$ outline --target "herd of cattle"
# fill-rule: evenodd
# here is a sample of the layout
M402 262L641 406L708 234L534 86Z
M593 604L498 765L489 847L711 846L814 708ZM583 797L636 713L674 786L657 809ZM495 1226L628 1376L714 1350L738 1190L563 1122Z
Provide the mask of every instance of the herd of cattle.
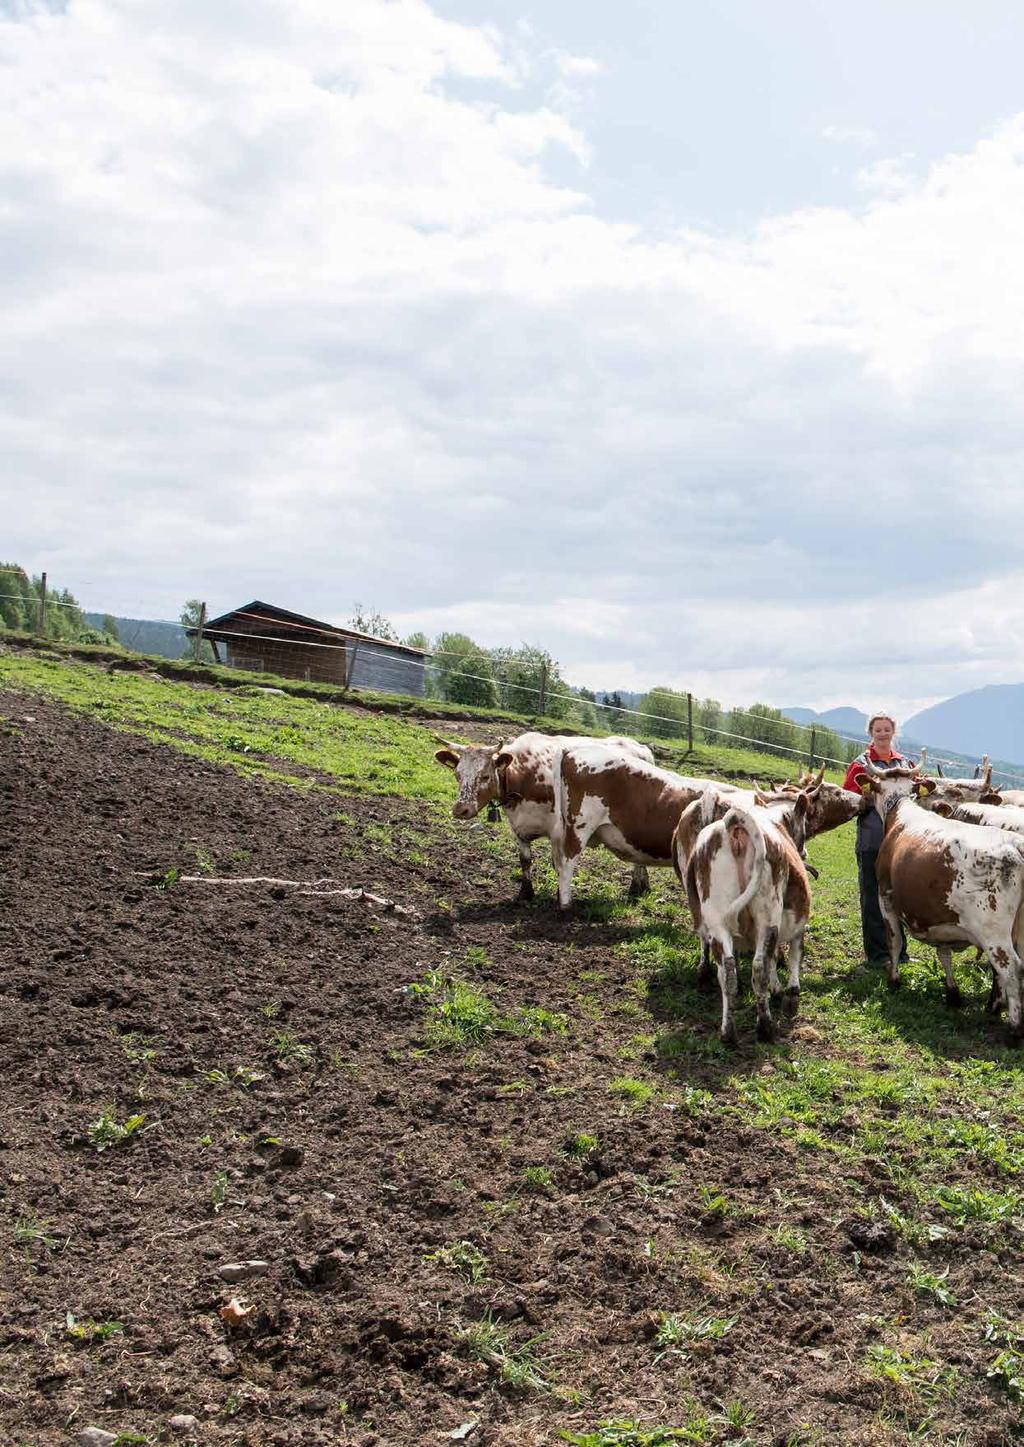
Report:
M934 945L944 970L948 1003L960 1003L952 972L952 951L974 946L986 956L994 975L990 1009L1005 1007L1011 1038L1021 1039L1024 962L1024 792L993 789L990 767L975 779L934 779L917 767L866 765L859 795L823 780L824 769L767 792L675 773L656 766L650 749L629 737L585 738L527 732L499 748L443 743L435 759L454 771L460 789L453 816L468 821L484 809L503 812L518 845L522 869L520 899L533 899L532 844L541 837L550 840L561 911L571 908L573 877L585 847L601 844L633 866L631 896L648 888L648 866L673 867L684 888L701 949L700 983L711 985L715 960L722 999L721 1036L730 1044L736 1040L737 954L750 953L759 1037L772 1038L771 998L781 994L777 962L786 959L790 1005L799 997L803 940L810 916L811 896L805 842L877 807L886 826L876 868L880 903L890 944L889 982L899 986L900 923L915 938Z

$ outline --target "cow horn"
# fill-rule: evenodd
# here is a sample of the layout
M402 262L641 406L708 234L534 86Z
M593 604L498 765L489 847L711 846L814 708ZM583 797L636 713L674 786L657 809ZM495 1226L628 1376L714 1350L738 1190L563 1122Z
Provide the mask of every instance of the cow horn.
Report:
M983 779L983 783L986 788L990 787L991 783L992 766L988 761L988 755L982 757Z
M917 766L919 770L923 770L926 764L928 751L927 746L921 748Z
M437 734L432 734L433 739L443 746L456 752L461 752L468 746L455 743Z
M940 778L945 779L945 775L940 761L937 765L937 771Z

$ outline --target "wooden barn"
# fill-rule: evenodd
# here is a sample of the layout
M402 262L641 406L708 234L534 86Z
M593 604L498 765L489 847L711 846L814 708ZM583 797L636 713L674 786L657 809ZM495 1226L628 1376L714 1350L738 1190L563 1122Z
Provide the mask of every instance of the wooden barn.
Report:
M396 643L291 612L256 599L204 623L203 639L210 642L218 662L241 669L318 682L417 696L423 696L426 655L423 650ZM194 637L197 629L185 630Z

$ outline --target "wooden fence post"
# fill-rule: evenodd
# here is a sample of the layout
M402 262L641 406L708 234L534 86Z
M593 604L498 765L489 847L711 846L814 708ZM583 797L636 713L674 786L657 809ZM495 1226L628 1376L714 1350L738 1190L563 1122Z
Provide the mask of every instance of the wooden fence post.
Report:
M546 705L546 697L548 677L548 667L546 662L541 664L541 671L538 704L538 716L544 716Z
M45 571L41 574L41 590L38 608L37 623L37 632L40 637L45 636L45 610L47 590L47 575Z
M687 694L687 722L688 744L688 752L692 752L693 748L693 726L692 695L689 691Z
M812 771L815 765L816 745L816 729L813 725L811 728L811 745L810 754L809 767Z
M194 660L197 664L201 661L202 653L203 634L207 617L207 606L205 600L201 604L200 612L194 647Z

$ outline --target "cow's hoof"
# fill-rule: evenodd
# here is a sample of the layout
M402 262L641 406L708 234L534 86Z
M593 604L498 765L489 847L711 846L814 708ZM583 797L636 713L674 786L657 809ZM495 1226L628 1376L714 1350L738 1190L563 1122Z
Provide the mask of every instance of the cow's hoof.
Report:
M735 1025L730 1021L730 1024L720 1030L720 1038L724 1044L731 1047L735 1047L737 1043L737 1034Z
M535 891L532 884L524 881L520 888L517 898L517 903L525 903L532 902L535 897Z
M711 993L717 983L714 971L709 967L702 967L698 969L696 980L696 987L699 992L704 993Z
M1013 1049L1020 1049L1024 1041L1024 1026L1018 1026L1009 1028L1007 1035L1008 1046Z
M759 1018L757 1022L757 1036L760 1041L767 1043L773 1042L775 1038L775 1028L772 1020L768 1018Z
M900 976L893 977L889 976L888 979L888 987L891 992L897 992L901 987L902 982Z
M954 985L951 987L947 988L945 993L946 1003L949 1008L957 1009L961 1008L963 1004L962 993L958 986Z
M791 1017L796 1015L799 1011L800 997L800 988L788 988L785 995L784 1006L786 1014Z

